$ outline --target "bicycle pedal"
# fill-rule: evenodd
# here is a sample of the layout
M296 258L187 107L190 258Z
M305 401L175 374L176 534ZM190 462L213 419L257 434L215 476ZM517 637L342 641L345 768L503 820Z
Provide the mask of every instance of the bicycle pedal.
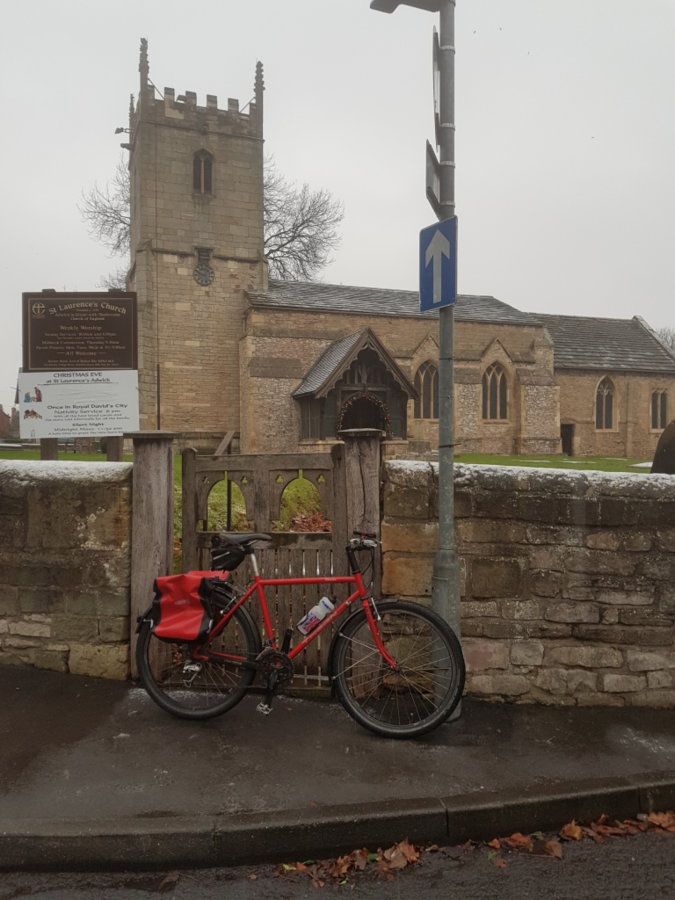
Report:
M271 714L272 710L272 706L262 700L256 707L257 712L263 715L267 715Z

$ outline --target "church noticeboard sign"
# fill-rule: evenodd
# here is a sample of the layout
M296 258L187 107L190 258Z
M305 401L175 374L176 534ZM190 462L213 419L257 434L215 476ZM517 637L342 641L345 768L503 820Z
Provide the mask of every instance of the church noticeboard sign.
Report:
M132 293L68 293L42 292L23 294L23 370L27 372L44 372L112 369L116 370L137 369L137 328L136 295Z
M20 373L18 382L20 406L20 435L22 440L38 440L46 438L66 439L70 438L120 436L126 432L139 430L138 373L132 370L97 370L93 371L34 373Z

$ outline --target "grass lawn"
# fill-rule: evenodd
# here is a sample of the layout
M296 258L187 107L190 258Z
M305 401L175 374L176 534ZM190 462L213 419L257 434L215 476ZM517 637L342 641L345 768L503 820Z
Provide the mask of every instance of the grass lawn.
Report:
M579 470L596 470L608 472L620 472L649 473L649 468L633 468L636 464L644 461L639 459L625 458L590 457L569 457L558 455L539 455L533 456L469 453L456 455L455 460L460 463L557 468ZM289 493L295 497L294 506L299 505L307 508L311 511L314 499L311 485L303 479L289 487ZM213 514L218 520L216 527L223 527L226 501L226 490L224 482L214 486L211 497L213 504ZM105 455L100 453L89 454L60 451L58 456L60 461L105 461ZM36 448L29 450L0 450L0 459L39 459L39 452ZM181 481L181 454L176 454L174 460L174 485L180 495ZM233 499L234 507L243 511L243 498L235 485ZM123 460L131 462L133 457L127 453Z
M558 455L538 455L534 456L512 455L497 455L473 453L455 455L455 461L462 463L552 468L576 470L592 470L608 472L627 472L640 474L649 473L649 468L635 468L634 465L645 460L626 458L586 457L570 457Z

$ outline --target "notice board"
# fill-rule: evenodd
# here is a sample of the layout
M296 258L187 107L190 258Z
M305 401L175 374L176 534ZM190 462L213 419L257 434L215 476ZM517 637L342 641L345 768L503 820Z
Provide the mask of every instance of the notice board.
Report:
M138 368L136 294L130 292L70 293L43 292L23 294L23 372L88 371L106 369L121 370Z

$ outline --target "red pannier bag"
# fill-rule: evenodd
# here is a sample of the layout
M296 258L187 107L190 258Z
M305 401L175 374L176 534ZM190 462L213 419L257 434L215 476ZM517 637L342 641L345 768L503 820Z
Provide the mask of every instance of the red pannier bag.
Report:
M195 641L204 639L213 623L214 611L209 599L209 583L214 580L225 581L229 578L229 571L193 571L176 575L158 577L154 584L155 594L150 615L153 631L157 637L167 640Z

